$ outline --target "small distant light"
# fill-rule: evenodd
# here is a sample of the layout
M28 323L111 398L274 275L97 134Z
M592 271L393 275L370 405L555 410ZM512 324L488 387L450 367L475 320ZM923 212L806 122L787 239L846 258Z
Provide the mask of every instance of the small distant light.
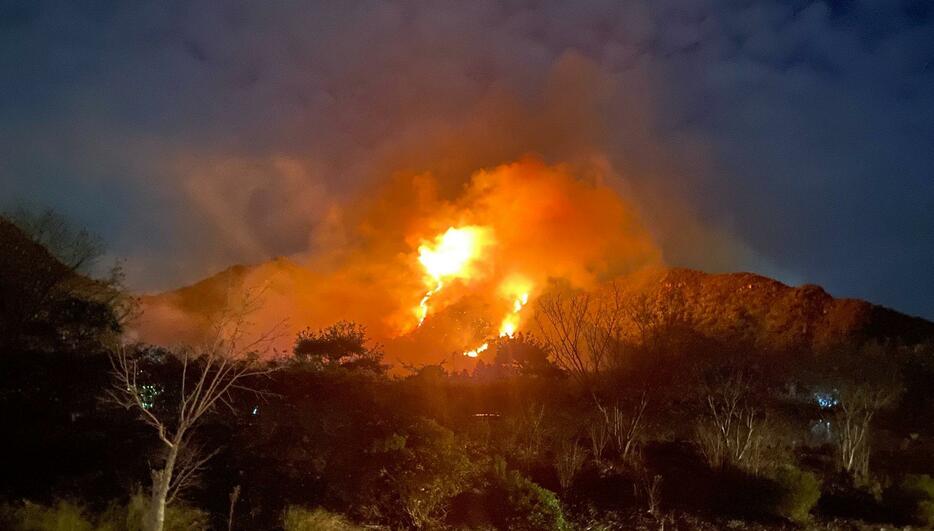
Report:
M838 405L838 401L833 393L823 392L814 393L814 398L821 409L829 409L834 407Z
M254 407L252 410L252 415L254 416L258 415L259 408L258 406L254 406Z

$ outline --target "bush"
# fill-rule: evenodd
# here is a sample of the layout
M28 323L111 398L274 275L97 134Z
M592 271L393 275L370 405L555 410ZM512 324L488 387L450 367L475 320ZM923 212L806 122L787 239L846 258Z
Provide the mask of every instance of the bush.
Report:
M569 528L559 501L555 494L533 482L516 471L512 471L501 478L497 487L493 489L494 496L498 496L507 507L501 527L506 529L525 530L564 530Z
M27 501L15 505L0 506L0 529L16 531L140 531L142 527L143 517L149 499L140 493L132 496L127 504L113 502L108 509L101 514L89 513L82 505L68 501L58 501L52 507ZM166 508L164 531L186 531L209 528L209 517L204 511L180 504L174 504Z
M876 483L864 484L858 484L850 474L840 472L825 479L824 489L819 504L818 510L826 517L848 519L858 519L870 522L880 523L889 520L887 512L881 503L881 487Z
M129 531L141 531L144 517L149 501L149 497L141 493L137 493L131 497L126 506L113 505L102 519L102 523L110 524L114 529L125 529ZM174 503L166 506L164 525L164 531L182 531L209 528L209 515L202 510L182 504Z
M772 478L775 484L774 496L768 509L771 514L796 522L802 523L808 520L811 510L821 497L820 482L814 473L801 470L793 465L783 465L776 470Z
M583 502L596 508L607 510L630 509L640 506L641 499L638 495L638 479L633 472L626 470L602 470L596 467L588 467L583 470L574 483L573 489L566 495L565 500L574 503Z
M446 524L454 529L501 529L537 531L557 530L563 531L571 528L564 514L560 501L553 492L542 487L517 471L507 471L505 461L496 457L487 473L476 477L472 487L463 491L453 498L447 515Z
M461 492L472 469L463 447L455 438L452 431L428 419L416 419L408 425L373 440L368 450L347 465L356 467L361 472L345 476L350 482L331 486L344 493L346 506L361 520L418 528L435 526L437 520L443 516L449 500Z
M934 527L934 478L926 474L911 474L903 477L899 483L886 491L884 495L884 502L896 519L909 523L927 527Z
M26 501L20 505L4 506L1 511L0 521L6 529L13 531L94 531L96 527L83 507L75 503L67 501L59 501L51 507Z
M515 513L507 522L509 529L556 529L566 529L567 526L560 503L555 494L531 481L514 471L511 478L507 485L507 498Z
M7 505L0 507L0 528L18 531L115 531L138 531L142 529L142 522L148 498L140 494L130 497L128 504L113 502L107 510L99 514L90 513L80 504L69 501L58 501L52 507L27 501L17 505ZM167 506L164 527L165 531L183 531L208 528L208 515L203 511L183 505Z
M298 506L288 506L283 514L282 523L284 531L350 531L362 529L352 523L343 516L339 514L329 512L321 508L311 510Z
M806 522L811 511L821 497L821 485L816 475L810 472L803 471L792 465L784 465L776 469L768 476L757 476L736 468L724 468L716 473L713 486L717 491L714 501L714 511L727 515L757 519L768 519L779 518L799 523Z

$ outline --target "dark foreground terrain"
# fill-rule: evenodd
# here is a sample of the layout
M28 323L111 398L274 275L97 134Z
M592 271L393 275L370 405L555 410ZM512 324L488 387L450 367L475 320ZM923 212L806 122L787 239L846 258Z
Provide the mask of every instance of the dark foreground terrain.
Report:
M446 364L412 366L403 377L388 373L380 348L369 343L363 328L348 322L300 334L288 356L252 358L248 347L229 367L249 367L179 438L176 473L167 493L166 529L351 529L363 527L481 529L868 529L934 526L934 325L862 302L834 300L817 287L790 288L755 275L708 275L676 269L639 294L614 301L612 290L588 294L556 289L542 299L539 334L497 339L478 366L453 373ZM154 480L168 468L169 445L160 438L159 422L172 443L200 375L221 375L218 349L232 353L229 328L220 327L214 346L170 349L120 343L122 328L133 308L116 279L89 279L59 253L54 254L12 224L0 219L0 416L3 420L0 526L4 529L138 529L149 523ZM581 296L593 302L581 313Z

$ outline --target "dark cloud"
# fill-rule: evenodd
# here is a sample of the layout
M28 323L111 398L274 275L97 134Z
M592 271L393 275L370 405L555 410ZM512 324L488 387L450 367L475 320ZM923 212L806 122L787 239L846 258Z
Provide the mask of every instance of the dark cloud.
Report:
M231 263L314 250L316 229L341 205L396 172L434 172L455 191L474 170L538 153L547 161L608 168L616 186L642 209L669 262L711 269L751 269L792 282L818 282L837 295L862 297L934 318L934 12L921 0L783 1L645 0L629 2L328 2L0 3L0 182L3 201L50 204L106 237L115 254L128 257L132 283L143 289L165 288L196 279Z

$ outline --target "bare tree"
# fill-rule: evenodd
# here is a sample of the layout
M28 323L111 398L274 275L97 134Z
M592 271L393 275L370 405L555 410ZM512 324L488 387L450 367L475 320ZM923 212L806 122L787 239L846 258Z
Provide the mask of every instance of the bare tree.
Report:
M228 531L232 531L233 527L234 512L237 503L239 499L241 490L241 487L238 483L231 491L229 495L229 499L228 524Z
M904 389L898 352L889 345L877 343L868 343L857 346L844 346L815 360L816 366L810 368L809 373L816 378L815 389L831 390L832 399L821 407L831 407L832 419L830 430L835 447L838 468L859 480L868 479L872 432L874 421L881 411L892 404Z
M191 441L193 433L208 413L222 405L234 411L231 392L242 391L261 394L247 385L251 378L269 374L275 367L259 362L259 354L268 350L275 336L271 332L246 341L246 316L250 306L246 302L242 311L235 313L225 312L216 322L210 340L198 348L184 349L177 354L182 365L178 383L180 389L177 402L163 411L153 406L153 385L140 380L141 370L139 357L130 349L122 348L111 356L112 372L112 386L105 396L108 401L136 412L140 419L155 430L162 444L163 457L161 467L151 469L152 486L150 503L143 526L146 531L161 531L164 523L166 503L170 503L195 482L199 472L216 452L206 452Z
M533 403L521 412L519 420L519 427L517 433L522 439L522 444L527 456L536 456L541 452L545 438L545 409L544 404L537 405Z
M625 301L624 312L636 334L636 338L642 347L651 351L657 351L664 348L666 339L671 332L683 327L690 327L691 323L687 310L686 298L683 283L664 282L656 290L634 294Z
M890 388L868 384L851 384L840 391L836 411L836 430L835 437L839 468L859 478L866 478L869 472L870 440L870 432L873 420L877 413L893 401L896 392Z
M598 417L600 418L593 419L587 424L588 433L591 444L591 449L594 460L598 463L602 461L605 450L608 445L610 438L610 434L606 423L603 416Z
M645 293L633 297L628 303L625 308L627 317L634 327L638 335L639 344L644 347L648 347L654 338L656 331L660 326L660 317L654 305Z
M610 440L623 462L633 458L639 445L643 438L644 426L644 415L648 402L647 393L642 392L638 401L629 408L622 406L618 403L608 407L604 406L597 400L597 407L601 414Z
M755 405L752 399L752 387L749 377L739 372L732 372L705 385L702 396L705 412L697 426L698 443L702 452L710 465L717 467L730 464L747 468L755 471L758 464L755 458L763 442L763 428L765 421L765 415L761 408Z
M617 404L607 407L601 402L598 386L601 377L612 370L620 368L628 306L623 287L617 282L608 282L595 294L572 290L566 286L561 286L540 298L536 318L539 329L557 364L577 379L590 393L602 418L602 426L589 428L595 459L600 459L607 442L612 441L620 457L626 461L631 458L642 435L644 413L648 402L647 393L642 393L637 403L630 408Z
M87 272L103 254L104 249L100 239L83 229L75 229L73 225L61 215L52 210L45 210L40 213L22 208L4 214L4 216L17 226L29 239L45 248L72 272Z
M643 473L641 479L642 488L645 496L646 506L647 512L651 515L656 517L660 516L660 508L662 492L663 476L655 474L650 477L648 473Z
M617 281L612 281L605 284L596 294L591 314L585 332L585 336L590 355L594 362L594 367L596 372L619 369L623 363L622 354L622 347L624 340L628 303L621 284Z
M535 319L543 340L554 357L556 364L586 387L592 388L594 378L621 364L620 356L627 308L623 289L618 282L610 282L594 293L574 290L567 286L559 286L539 299Z
M568 288L555 290L541 297L538 302L535 319L544 341L549 346L557 365L583 384L588 384L592 373L598 370L600 360L589 355L587 342L586 331L592 300L590 293L572 291Z
M586 460L586 450L575 442L571 442L562 445L557 454L555 467L559 478L559 482L563 490L567 491L573 483L575 478L582 468Z

